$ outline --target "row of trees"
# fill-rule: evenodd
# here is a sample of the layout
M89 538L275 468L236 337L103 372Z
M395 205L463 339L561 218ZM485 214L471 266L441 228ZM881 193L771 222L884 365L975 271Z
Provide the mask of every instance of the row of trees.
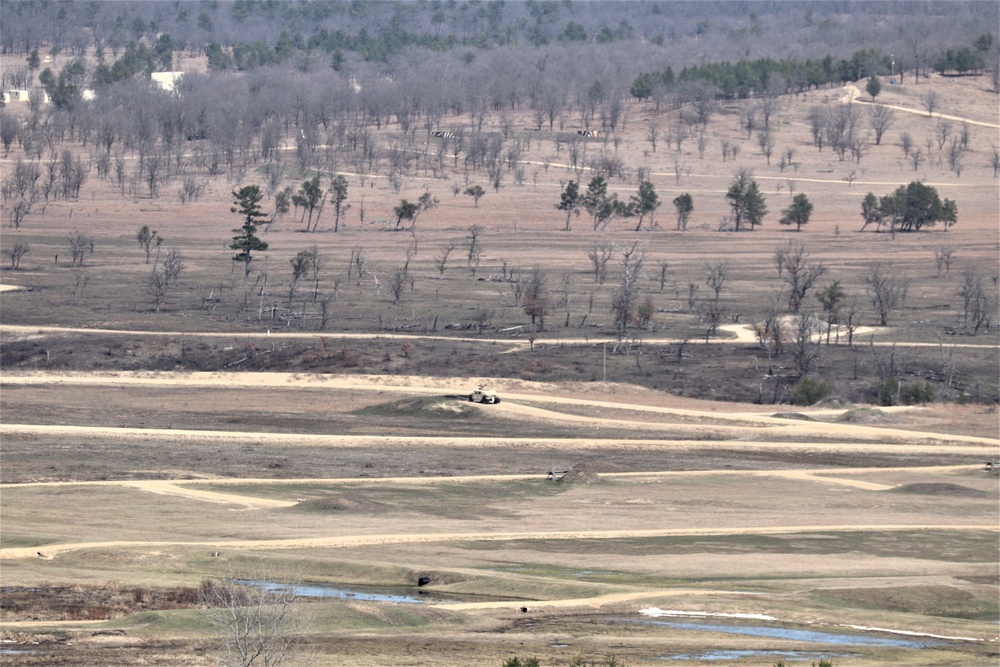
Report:
M974 47L946 48L936 55L924 47L901 51L896 55L874 49L858 50L848 58L836 59L831 54L822 58L801 60L790 58L780 60L772 58L740 59L735 63L717 62L684 67L676 77L671 66L657 72L643 72L635 78L630 88L630 94L640 99L664 96L677 87L695 83L707 84L718 97L726 99L744 99L749 97L772 96L847 83L874 76L898 76L901 83L906 73L912 71L915 82L921 75L928 76L932 67L940 72L975 73L985 68L993 46L993 36L986 32L974 41Z
M871 224L876 224L876 231L901 232L917 232L934 226L941 221L946 231L958 221L957 205L953 200L940 198L935 188L916 181L880 198L869 192L862 202L863 231ZM616 193L608 194L607 183L603 177L597 175L590 182L585 193L580 192L579 184L572 180L567 183L555 208L566 213L565 231L570 231L571 218L585 210L591 217L594 231L605 229L617 217L625 218L638 216L639 222L634 231L642 231L644 219L649 216L649 229L657 229L658 225L651 217L661 204L653 184L647 180L640 183L638 193L625 202L619 200ZM732 216L722 222L721 229L735 231L753 231L761 224L768 211L765 197L749 169L739 169L725 195ZM783 210L778 223L789 226L794 225L797 231L810 222L814 206L804 193L793 194L791 204ZM677 218L676 230L684 231L694 208L693 199L689 193L682 193L673 200Z

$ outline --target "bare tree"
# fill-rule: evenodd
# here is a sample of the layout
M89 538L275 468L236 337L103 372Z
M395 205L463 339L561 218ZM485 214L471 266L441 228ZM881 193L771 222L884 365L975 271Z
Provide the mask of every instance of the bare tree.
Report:
M286 583L273 578L265 565L261 563L244 575L228 574L202 585L203 603L207 606L210 621L219 633L225 649L224 667L249 667L256 666L277 667L299 663L303 656L301 644L310 621L297 604L296 582Z
M941 274L942 267L944 267L946 276L949 272L953 253L953 248L949 246L943 245L935 248L934 252L937 275L940 276Z
M965 150L959 138L953 138L949 145L946 155L948 164L950 169L955 172L956 176L960 178L963 167L963 155Z
M603 284L606 277L607 267L608 263L615 253L615 248L614 244L602 243L599 244L595 242L588 251L588 257L590 260L593 268L595 281L599 284Z
M484 231L482 227L478 225L473 225L468 228L467 244L468 248L467 257L467 267L471 268L474 276L478 269L482 250L482 245L480 241L480 237Z
M147 280L147 290L154 301L155 310L159 312L161 303L168 291L168 284L164 272L160 266L155 264Z
M766 157L766 162L769 166L771 157L775 145L775 141L772 133L770 129L765 127L766 128L758 132L757 137L757 141L762 153Z
M629 246L617 247L617 252L621 258L621 270L619 276L619 284L612 296L611 310L614 317L615 327L620 339L624 337L630 325L637 320L637 308L639 296L638 282L641 275L645 251L647 244L635 242Z
M167 281L167 287L176 287L180 279L181 273L184 269L184 262L179 251L175 248L171 248L163 258L163 274Z
M41 175L40 169L36 163L22 160L19 156L9 177L4 180L2 186L2 195L4 202L13 200L13 204L10 208L10 224L14 229L19 229L24 218L29 214L32 207L39 197L36 184Z
M652 152L656 152L657 141L659 137L659 127L658 123L654 118L649 124L647 130L647 139L650 143L652 148Z
M928 113L928 117L931 117L938 106L939 100L937 92L932 90L925 93L922 98L923 104Z
M875 136L875 144L880 145L882 138L894 121L894 114L892 110L885 106L881 105L872 105L869 111L869 120Z
M719 301L721 292L729 280L730 276L730 269L727 261L721 261L707 265L705 283L713 292L715 302Z
M667 279L669 265L667 260L660 260L657 262L659 269L659 276L658 280L659 284L659 288L660 294L664 292Z
M934 133L937 143L938 150L943 150L943 148L948 139L951 135L952 128L951 124L941 119L935 126Z
M139 247L145 251L145 263L149 264L151 252L154 247L158 248L162 244L164 239L158 235L156 230L151 230L147 225L143 225L138 231L136 237Z
M21 258L30 251L30 245L26 242L18 240L11 246L7 249L5 253L10 260L10 269L14 270L18 269Z
M887 326L888 317L892 309L904 302L908 283L905 279L896 277L889 269L880 264L875 264L870 269L864 280L868 297L878 316L880 326Z
M904 158L909 158L911 150L913 149L914 143L911 135L907 131L900 134L900 141L899 145L904 153Z
M810 109L807 117L814 144L821 152L824 144L825 134L825 130L828 120L828 111L823 107L819 106L815 106Z
M405 286L409 283L410 277L406 266L396 268L390 276L388 287L392 302L394 305L399 303L403 295Z
M789 309L793 312L798 313L807 293L814 285L819 278L826 273L826 267L822 264L817 264L810 261L804 245L799 245L790 244L784 248L779 248L775 253L774 260L777 267L779 276L786 284L789 292L788 301Z
M973 334L977 334L980 329L984 327L989 331L996 308L996 300L995 295L989 295L985 287L983 277L976 268L968 268L963 273L963 284L959 294L963 300L963 313L962 324L963 328L973 327Z
M69 239L71 254L71 266L83 266L84 256L88 251L92 254L94 250L94 242L93 238L86 234L76 231L70 234Z
M797 370L803 374L808 373L820 354L820 341L817 335L818 321L814 313L800 313L798 320L792 347L792 351Z
M532 271L528 280L524 281L524 287L521 297L520 302L526 314L530 316L533 326L538 321L540 329L545 330L545 318L551 309L550 297L547 282L547 273L539 267L535 267Z
M992 167L994 178L1000 177L1000 148L991 144L990 161L990 166Z
M443 278L447 263L450 255L457 245L454 241L450 241L441 245L435 258L434 263L439 272L439 279Z
M154 300L155 309L158 313L161 304L172 288L177 286L183 266L181 255L177 249L171 247L166 254L162 264L158 260L154 265L147 281L147 290Z

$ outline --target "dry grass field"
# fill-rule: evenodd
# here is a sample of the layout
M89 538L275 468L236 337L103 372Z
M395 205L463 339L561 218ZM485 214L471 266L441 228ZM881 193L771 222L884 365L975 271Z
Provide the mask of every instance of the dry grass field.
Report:
M122 198L117 188L91 174L78 201L55 201L0 236L0 251L24 240L32 249L0 282L23 289L1 293L0 663L23 665L216 665L222 650L198 597L203 580L256 569L262 559L287 576L355 591L351 599L301 598L294 609L311 620L304 637L317 665L466 667L536 656L544 666L615 659L626 665L765 665L830 660L836 665L995 665L998 659L1000 478L982 463L999 460L997 324L974 335L961 325L963 272L978 270L995 301L1000 251L1000 189L988 158L1000 139L997 98L985 78L934 78L926 84L886 87L877 102L899 107L888 135L856 164L812 147L806 113L813 105L838 105L839 88L782 99L775 153L794 148L794 167L770 166L739 126L740 104L724 107L707 126L704 155L693 137L677 148L644 139L654 108L632 101L625 129L614 139L586 139L585 150L648 168L660 198L659 231L634 231L635 219L595 232L583 214L568 233L556 204L566 181L579 178L549 132L522 131L524 181L490 190L486 174L449 168L442 179L412 173L398 192L378 174L362 184L350 172L347 220L335 234L329 209L315 234L290 214L270 225L248 289L231 261L232 190L265 177L253 169L237 181L207 177L204 197L181 205L173 183L156 198ZM839 279L862 322L853 344L822 345L811 375L829 384L835 397L811 408L790 405L798 373L789 351L770 360L747 327L784 303L772 256L792 242L827 267L821 286ZM912 234L859 233L863 195L882 194L919 179L958 203L958 225ZM646 260L641 286L657 310L648 326L619 341L609 314L617 264L599 285L586 254L595 244L640 245ZM728 185L739 167L752 168L770 208L762 229L749 233L717 232ZM145 223L184 257L180 283L156 309L146 285L150 267L134 236ZM909 281L906 299L879 328L864 289L864 275L877 262ZM902 384L931 383L939 400L919 406L871 406L880 367L890 360ZM553 306L543 325L532 328L506 277L544 269ZM310 283L289 299L290 259L314 245L323 262L317 292L329 302L326 326ZM720 296L726 325L705 340L706 266L725 260L732 276ZM960 132L964 119L971 139L958 176L932 138L942 120ZM410 229L394 231L392 208L427 191L441 201ZM813 220L799 234L776 223L795 189L814 203ZM78 229L95 238L81 268L69 266L67 237ZM696 205L687 232L674 231L672 199L687 191ZM896 144L905 131L930 155L916 171ZM468 392L485 380L502 394L498 405L469 404ZM467 240L473 224L482 230L478 269L467 266ZM391 275L409 259L408 282L393 304ZM928 118L920 99L931 86L939 95L938 117ZM478 183L488 191L477 204L452 189ZM934 253L944 245L954 252L950 270L937 270ZM721 159L722 137L743 146L736 159ZM400 602L363 599L366 591L416 598ZM615 180L611 187L626 200L638 184ZM360 251L368 263L360 281L350 261ZM449 243L456 244L443 273L435 264Z

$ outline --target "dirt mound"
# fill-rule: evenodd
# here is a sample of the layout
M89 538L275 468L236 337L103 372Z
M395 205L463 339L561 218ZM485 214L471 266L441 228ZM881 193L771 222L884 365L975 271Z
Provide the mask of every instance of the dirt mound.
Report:
M841 423L858 424L891 424L898 423L899 419L880 410L873 408L855 408L849 410L834 421Z
M586 485L603 484L605 480L595 473L579 470L571 470L561 475L553 475L553 481L560 484L582 484Z
M893 490L893 492L927 495L941 495L965 497L987 497L989 494L983 491L960 485L948 483L914 483L901 486Z
M811 407L825 409L845 409L852 408L855 406L850 402L835 395L833 396L829 396L816 403Z
M359 416L383 418L390 417L425 418L436 419L461 419L479 415L466 404L468 400L468 394L456 394L444 398L437 396L423 396L396 400L370 405L356 410L351 413Z
M297 511L325 513L340 512L359 512L375 510L383 506L381 504L361 498L356 498L342 494L338 494L312 500L304 500L293 507Z

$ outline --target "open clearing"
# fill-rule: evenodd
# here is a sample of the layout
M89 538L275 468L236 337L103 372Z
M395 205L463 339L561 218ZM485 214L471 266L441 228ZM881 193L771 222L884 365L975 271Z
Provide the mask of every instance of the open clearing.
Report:
M443 596L422 604L327 598L302 601L317 665L456 667L499 665L511 655L538 656L544 666L615 656L629 666L768 663L829 657L838 665L996 666L998 655L1000 492L998 427L997 328L973 332L963 323L962 276L974 270L996 291L1000 197L986 151L997 142L996 97L981 77L933 78L943 110L931 117L919 110L926 84L889 87L878 100L898 112L891 135L909 131L929 156L918 170L888 138L856 163L813 148L805 118L810 106L837 107L840 89L817 90L784 99L775 125L780 147L795 148L792 170L767 163L740 127L741 102L723 105L708 127L704 156L691 141L650 151L643 136L656 115L649 103L629 102L630 122L618 141L585 141L581 149L647 167L662 200L657 231L633 231L634 221L596 232L582 216L567 234L555 205L566 180L590 177L568 168L552 133L525 132L527 181L488 193L476 205L451 189L486 177L449 169L439 179L412 174L400 193L382 173L350 186L351 211L340 230L306 235L292 215L277 221L263 233L272 248L257 266L266 286L244 287L230 260L232 183L222 176L207 178L203 198L181 205L170 196L129 198L94 176L78 201L53 201L0 241L30 240L31 252L3 277L0 584L0 662L21 665L216 665L220 647L198 602L203 580L257 569L262 560L286 577L353 590ZM790 406L800 374L789 350L764 349L752 326L788 301L773 265L775 250L799 243L828 270L820 286L840 280L861 322L850 342L843 326L821 348L810 375L829 383L833 397L814 407ZM951 230L899 235L857 233L864 193L885 194L917 178L958 202L960 222ZM596 282L586 254L600 244L641 247L647 257L641 286L656 310L650 325L618 338L608 313L615 281ZM771 212L763 229L742 235L716 232L734 171L746 165L763 186ZM157 229L185 258L181 283L154 308L145 287L150 269L134 239L142 223ZM906 299L880 327L865 294L864 275L883 262L910 282ZM527 274L535 265L546 269L554 308L535 328L512 291L511 269ZM937 403L879 408L870 404L884 375L936 390ZM938 122L967 123L971 139L965 172L954 174L932 139ZM331 312L288 284L289 260L311 246L324 258L317 286ZM387 217L403 195L413 200L426 189L442 202L413 229L396 232ZM715 301L726 314L715 333L705 331L706 266L725 260L732 280ZM796 187L815 203L815 216L800 235L778 226L777 218ZM93 233L96 249L81 266L68 266L65 239L77 228ZM675 232L669 202L682 191L693 194L697 207L687 232ZM415 280L396 302L387 295L386 280L405 260ZM504 399L497 405L470 405L467 393L486 380ZM466 262L465 245L471 226L481 227L482 255ZM740 160L717 158L723 138L744 146ZM434 263L448 243L456 246L447 272ZM369 263L362 277L347 272L361 250ZM955 253L948 271L933 263L943 246ZM610 184L624 201L636 188L624 180Z
M304 604L318 620L312 641L327 655L370 667L404 661L416 643L428 648L414 665L494 664L513 653L545 656L552 663L582 654L619 656L631 665L661 664L660 656L724 649L841 655L846 649L822 643L641 624L639 610L657 606L693 616L735 614L734 624L839 633L841 625L878 628L861 634L876 638L909 632L914 646L849 645L853 664L923 664L929 651L946 664L990 664L996 657L995 554L999 543L997 478L981 464L1000 455L997 439L914 426L935 423L936 407L874 411L890 424L844 422L854 408L802 409L794 420L771 409L686 400L612 385L561 391L551 385L511 380L499 406L469 405L461 392L473 379L202 373L33 373L4 374L0 387L22 423L4 419L3 540L0 550L5 584L46 589L76 581L75 612L3 611L4 636L20 643L42 636L46 660L74 652L95 661L151 649L176 664L207 664L209 641L190 610L112 613L100 602L117 591L188 586L262 557L315 582L416 592L417 577L429 578L427 590L456 596L450 601L413 605L378 602L313 601ZM224 420L236 395L266 402L293 428L283 432L247 431ZM99 398L103 410L147 414L144 427L100 426L79 418L69 397L82 391ZM194 398L203 411L202 429L157 428L151 405L176 420ZM319 389L330 407L321 421L304 413ZM111 620L82 623L90 613L109 613ZM364 430L376 413L385 428ZM925 600L915 591L933 591L941 603ZM763 615L773 621L739 620L745 614Z

